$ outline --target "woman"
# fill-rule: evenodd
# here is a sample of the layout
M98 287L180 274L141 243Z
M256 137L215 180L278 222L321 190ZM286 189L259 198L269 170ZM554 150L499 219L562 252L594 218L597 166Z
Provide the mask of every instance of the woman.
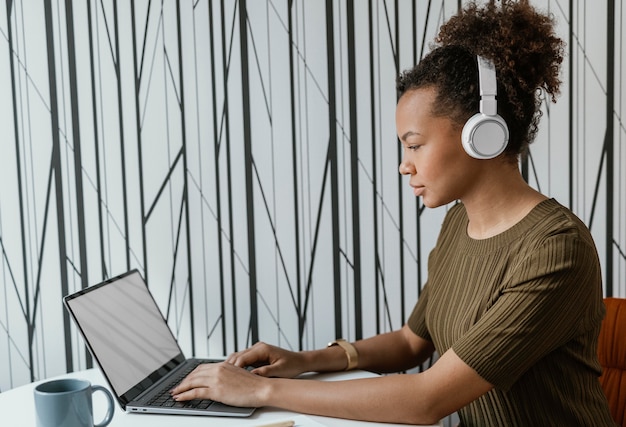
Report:
M399 77L396 127L405 153L398 171L407 176L415 195L432 208L459 201L446 215L438 241L428 260L429 280L404 328L350 344L344 342L319 350L295 353L261 343L229 357L225 364L201 366L172 391L178 401L203 397L241 406L277 406L298 412L364 420L422 424L434 423L457 410L463 425L522 426L613 426L598 379L600 369L596 356L597 337L604 313L598 257L589 231L569 210L530 187L521 176L517 162L535 136L540 115L538 91L543 90L554 99L558 93L563 44L554 34L552 19L535 11L527 2L504 2L480 7L472 3L443 26L436 41L439 45L415 67ZM432 355L435 349L441 356L433 366L422 373L338 382L295 381L290 378L308 371L336 371L354 367L379 372L398 372L414 367ZM241 368L263 364L251 373ZM479 111L478 122L465 123Z

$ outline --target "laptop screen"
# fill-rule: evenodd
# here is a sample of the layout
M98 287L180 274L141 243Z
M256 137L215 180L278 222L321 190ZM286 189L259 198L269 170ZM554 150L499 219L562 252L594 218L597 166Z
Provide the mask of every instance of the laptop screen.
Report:
M137 269L124 274L66 297L64 301L81 331L92 353L100 365L116 394L122 396L142 383L149 387L147 379L162 369L169 370L174 359L184 359L182 352Z

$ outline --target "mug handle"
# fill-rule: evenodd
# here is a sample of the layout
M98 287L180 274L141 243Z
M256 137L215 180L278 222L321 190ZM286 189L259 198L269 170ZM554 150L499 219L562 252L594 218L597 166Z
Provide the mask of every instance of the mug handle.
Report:
M105 387L98 385L92 385L92 395L96 391L100 391L104 392L105 396L107 397L108 403L108 409L104 419L101 423L95 425L94 427L104 427L108 425L112 421L114 412L114 403L113 398L110 392Z

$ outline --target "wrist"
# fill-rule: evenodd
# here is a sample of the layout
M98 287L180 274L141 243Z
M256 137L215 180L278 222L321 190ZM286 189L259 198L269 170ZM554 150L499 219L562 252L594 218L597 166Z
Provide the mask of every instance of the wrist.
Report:
M327 347L332 347L337 346L341 348L344 352L346 360L346 365L345 370L347 371L355 369L358 365L359 356L355 346L344 339L337 339L337 340L330 342Z
M275 406L272 399L276 397L277 389L276 389L279 378L268 378L262 377L262 386L258 388L258 395L257 393L258 404L254 405L259 407L268 406Z
M325 349L319 349L304 351L300 353L304 360L304 365L306 368L304 372L326 372L339 370L340 368L334 366L333 360L329 356Z

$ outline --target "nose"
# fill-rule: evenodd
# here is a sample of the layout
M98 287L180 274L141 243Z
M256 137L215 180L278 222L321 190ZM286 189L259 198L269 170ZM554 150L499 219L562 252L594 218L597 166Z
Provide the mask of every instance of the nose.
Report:
M403 159L399 165L398 169L400 174L403 175L407 175L411 174L414 169L410 164Z

